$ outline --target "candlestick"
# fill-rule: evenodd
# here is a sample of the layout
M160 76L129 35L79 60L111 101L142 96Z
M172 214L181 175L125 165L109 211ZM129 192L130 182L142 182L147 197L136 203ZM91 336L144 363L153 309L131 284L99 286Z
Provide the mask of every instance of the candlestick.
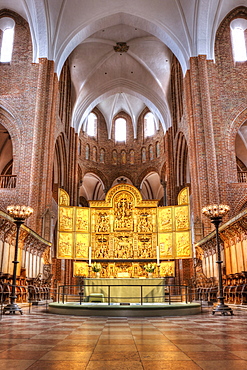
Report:
M156 247L157 261L157 266L161 265L160 264L160 255L159 246Z
M92 251L92 247L90 246L89 246L89 262L88 263L90 267L91 265Z

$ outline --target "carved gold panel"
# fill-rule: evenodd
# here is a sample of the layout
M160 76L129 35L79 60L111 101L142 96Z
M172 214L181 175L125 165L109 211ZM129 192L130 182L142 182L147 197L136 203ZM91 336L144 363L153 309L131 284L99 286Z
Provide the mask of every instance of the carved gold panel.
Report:
M137 276L137 263L139 267L143 260L163 261L178 258L190 258L192 254L191 248L190 229L189 194L188 189L183 189L178 196L178 206L157 207L157 201L142 200L141 194L134 186L127 184L119 184L110 189L106 196L105 201L90 201L90 207L70 207L70 197L62 188L59 192L58 246L57 251L57 258L85 259L102 260L98 262L106 264L102 272L107 276L128 276ZM123 260L130 264L131 269L127 271L123 270L122 261L116 260ZM114 264L114 269L111 273L108 268L113 267L113 259L121 265ZM143 276L144 272L139 269L138 276ZM118 272L116 267L121 268ZM90 248L90 259L89 256L89 246Z
M173 227L173 211L172 207L159 207L158 209L157 207L158 217L158 231L161 232L172 231Z
M160 276L163 277L170 276L174 277L175 275L175 261L163 261L165 262L161 262L160 267Z
M115 277L115 264L113 263L109 263L107 267L107 269L108 277L112 278Z
M149 233L155 231L156 231L156 221L154 216L155 216L152 211L154 210L150 209L142 209L137 211L137 220L136 231L140 233Z
M131 193L124 191L123 191L119 193L114 197L114 231L133 231L134 224L133 221L133 212L134 204L135 204L133 195Z
M75 258L82 259L87 259L88 257L89 239L89 234L76 233L75 236Z
M57 250L57 256L58 258L71 259L73 258L73 235L72 233L60 232L59 234Z
M89 225L90 221L89 208L77 207L74 209L76 210L75 219L75 227L76 231L83 232L89 232Z
M167 259L172 258L174 257L173 246L173 233L161 233L163 234L159 234L159 241L160 255L160 259Z
M189 203L189 190L187 186L186 188L184 188L179 192L178 197L178 205L188 205Z
M67 192L63 189L59 189L59 205L62 206L69 206L70 204L70 198Z
M138 253L137 258L142 259L156 258L156 250L154 254L154 252L152 242L152 234L146 234L140 235L139 233L138 238Z
M190 258L192 254L191 247L190 232L188 231L184 231L186 232L178 232L174 235L176 235L176 257L179 258Z
M176 206L174 207L175 219L175 227L176 231L189 230L190 226L189 215L189 210L188 206Z
M120 234L116 234L114 240L114 258L117 259L133 259L134 257L133 242L133 238L131 233L130 235L127 233L124 233Z
M59 230L62 231L73 231L73 211L74 211L73 207L69 207L61 206L59 209Z
M144 272L142 265L141 267L139 263L133 263L132 266L132 277L136 277L143 276L143 270Z
M74 261L73 268L73 276L76 277L88 277L88 264L86 262Z
M94 235L94 248L92 254L93 252L93 258L98 259L107 259L111 258L109 244L109 235L105 234L98 234Z
M103 210L105 209L99 210L97 208L93 214L93 220L94 222L93 231L97 233L108 233L111 231L110 224L110 211L108 210Z

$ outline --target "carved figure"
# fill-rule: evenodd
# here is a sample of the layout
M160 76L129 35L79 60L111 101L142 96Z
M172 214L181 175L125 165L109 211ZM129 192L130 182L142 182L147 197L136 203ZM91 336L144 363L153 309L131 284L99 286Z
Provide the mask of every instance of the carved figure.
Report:
M109 230L109 215L106 213L99 213L97 218L96 231L99 232L108 232Z
M70 208L62 208L61 206L60 211L60 229L63 230L72 230L73 224L72 213Z
M177 248L177 256L189 256L190 254L190 247L189 238L188 234L183 233L180 235L178 235L177 240L176 246Z
M72 243L71 235L64 234L60 234L59 247L59 255L62 256L71 256L72 251L72 247L71 243Z
M122 196L118 199L117 200L115 204L115 229L129 229L129 230L133 228L133 224L132 213L133 203L131 197L126 194Z
M186 208L182 207L181 208L177 208L176 211L175 220L176 218L176 229L179 230L183 230L188 229L189 226L188 213L187 214L188 210L186 206Z

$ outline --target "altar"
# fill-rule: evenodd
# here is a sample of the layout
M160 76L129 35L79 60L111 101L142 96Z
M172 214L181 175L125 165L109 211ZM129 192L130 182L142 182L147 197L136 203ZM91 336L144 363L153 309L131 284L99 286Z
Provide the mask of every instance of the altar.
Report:
M158 200L145 200L137 188L129 184L119 184L112 187L107 193L104 200L91 200L88 207L78 207L70 206L70 198L64 189L59 189L58 235L57 258L73 260L73 277L91 278L96 271L92 268L97 263L102 278L111 279L112 285L124 285L124 281L118 278L126 279L125 284L137 284L139 288L130 287L130 297L124 293L125 287L121 288L121 294L125 297L133 300L135 296L139 297L142 289L146 298L148 294L146 286L140 289L141 279L148 276L148 265L152 264L154 268L153 274L154 278L176 276L175 265L175 259L190 259L192 255L192 248L190 230L189 189L185 188L181 190L178 196L177 205L164 207L158 207ZM120 298L117 289L110 286L111 296ZM152 284L146 280L146 285ZM103 281L96 280L104 285ZM102 288L106 292L106 288Z
M84 294L86 302L90 300L89 299L90 295L94 295L97 293L103 297L103 302L114 303L145 303L164 302L164 288L163 286L165 282L163 278L142 279L138 278L87 278L85 281Z

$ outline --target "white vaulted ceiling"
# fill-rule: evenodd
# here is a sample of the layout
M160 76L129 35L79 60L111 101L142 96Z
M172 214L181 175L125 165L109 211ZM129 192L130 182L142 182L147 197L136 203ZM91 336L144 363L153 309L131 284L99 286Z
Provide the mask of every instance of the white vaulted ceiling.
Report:
M101 30L94 34L78 46L72 53L70 57L70 64L72 80L74 84L75 95L74 100L75 102L73 120L77 125L82 126L91 110L97 105L106 119L108 131L110 137L112 118L122 110L131 116L135 134L137 130L136 124L140 113L147 106L157 117L162 123L164 130L170 126L170 119L169 108L166 103L168 99L169 91L171 52L163 43L153 36L139 29L125 25L121 24ZM125 42L129 48L127 52L117 52L113 50L117 42Z
M112 117L122 110L131 116L135 134L137 120L140 113L147 106L162 124L164 131L171 125L169 84L172 53L176 56L180 63L184 74L189 67L190 57L200 54L206 55L208 59L214 59L214 47L216 31L220 23L230 10L239 6L247 5L247 0L94 0L0 0L0 9L7 8L16 12L26 19L29 24L33 45L33 61L38 62L39 58L46 57L55 62L55 70L59 76L65 61L69 58L73 88L73 113L71 125L78 131L82 128L88 114L96 105L105 117L110 137ZM117 42L126 42L129 47L127 52L115 52L113 48Z

